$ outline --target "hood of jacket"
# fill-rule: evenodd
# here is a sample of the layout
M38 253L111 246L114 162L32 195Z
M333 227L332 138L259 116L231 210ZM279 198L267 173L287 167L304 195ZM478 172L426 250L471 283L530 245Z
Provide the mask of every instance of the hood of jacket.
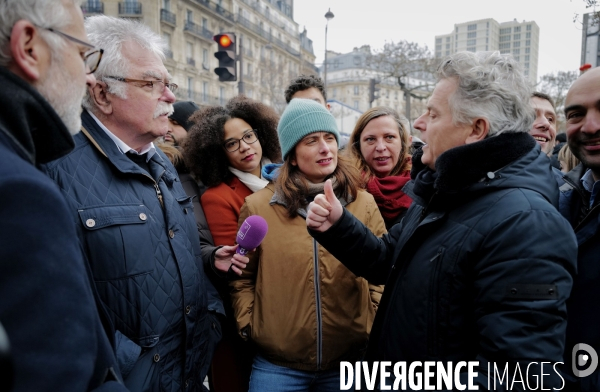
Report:
M261 171L261 175L266 179L269 181L274 182L278 175L279 171L279 168L283 165L280 163L272 163L263 166Z
M436 161L436 173L434 185L435 191L446 199L462 198L468 193L491 190L514 188L525 188L539 193L552 204L556 206L558 202L558 190L550 168L550 161L530 135L524 132L517 133L505 133L474 143L453 148L440 155ZM430 169L421 162L422 150L418 150L413 157L413 167L411 173L411 178L415 179L421 172Z
M74 147L73 139L63 122L56 112L43 96L28 83L4 67L0 67L0 83L3 87L0 91L0 99L3 103L0 107L0 130L13 140L21 155L33 164L42 164L61 157L69 153Z

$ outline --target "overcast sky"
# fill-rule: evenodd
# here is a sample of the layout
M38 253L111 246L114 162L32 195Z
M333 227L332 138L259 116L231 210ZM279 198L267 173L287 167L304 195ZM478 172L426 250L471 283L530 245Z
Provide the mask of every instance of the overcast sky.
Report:
M583 14L592 10L586 10L584 0L424 0L294 0L294 20L300 25L300 32L305 25L309 36L313 41L317 64L322 63L324 56L326 13L330 7L335 16L329 23L327 42L327 49L343 53L350 52L353 48L368 44L374 49L381 48L386 41L398 41L403 39L426 45L433 53L435 36L452 32L455 24L481 19L493 18L500 23L516 19L520 21L535 21L540 29L538 77L551 72L573 70L578 71L581 57L581 22ZM572 21L578 16L579 23Z

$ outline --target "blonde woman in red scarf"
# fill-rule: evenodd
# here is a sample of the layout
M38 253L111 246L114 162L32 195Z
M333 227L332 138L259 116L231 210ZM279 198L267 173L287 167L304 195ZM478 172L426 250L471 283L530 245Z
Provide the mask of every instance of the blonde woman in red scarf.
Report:
M359 118L351 135L348 145L348 153L362 174L366 191L373 195L386 224L387 229L400 221L412 202L411 198L401 190L410 179L411 158L409 154L410 144L410 137L406 127L406 119L389 107L380 106L369 109Z

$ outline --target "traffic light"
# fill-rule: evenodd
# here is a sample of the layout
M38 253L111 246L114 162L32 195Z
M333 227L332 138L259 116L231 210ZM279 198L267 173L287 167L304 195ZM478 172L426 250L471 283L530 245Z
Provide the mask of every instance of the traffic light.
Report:
M373 79L369 79L369 103L372 104L378 97L376 94L380 89L376 87L379 82L379 80Z
M213 70L219 77L219 81L237 81L236 48L236 35L233 33L222 33L213 36L213 40L218 43L218 51L213 54L219 61L219 66Z

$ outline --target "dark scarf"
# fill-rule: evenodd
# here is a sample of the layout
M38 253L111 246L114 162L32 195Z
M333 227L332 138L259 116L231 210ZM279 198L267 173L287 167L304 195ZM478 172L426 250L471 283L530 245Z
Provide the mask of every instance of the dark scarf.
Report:
M380 178L373 176L368 182L366 188L369 193L373 196L386 223L394 221L403 211L407 210L413 200L401 190L410 179L410 172L406 171L398 175Z
M45 98L41 96L39 92L25 81L4 67L0 67L0 84L3 88L0 94L3 103L0 107L0 132L4 132L12 140L19 149L22 156L34 164L42 164L61 157L70 152L74 147L74 141L61 119Z
M421 162L422 149L417 150L413 156L411 176L415 181L413 192L428 201L436 190L443 193L454 193L464 189L486 177L487 173L498 171L526 154L535 147L535 141L527 132L511 132L488 138L481 141L453 148L445 152L438 157L435 164L436 172L433 171Z

